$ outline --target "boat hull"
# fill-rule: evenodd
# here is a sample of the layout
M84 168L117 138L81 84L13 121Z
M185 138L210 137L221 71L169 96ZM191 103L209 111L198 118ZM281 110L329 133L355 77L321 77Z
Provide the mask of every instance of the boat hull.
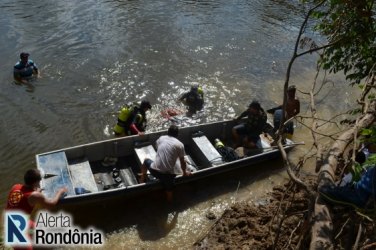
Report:
M52 197L60 187L68 187L68 195L59 201L60 205L69 204L92 203L102 202L109 199L124 199L162 189L161 183L157 180L152 180L146 183L138 183L139 168L144 158L155 154L154 142L162 135L166 134L167 130L147 134L143 136L132 136L101 141L58 150L36 155L37 166L46 178L42 179L41 185L47 197ZM175 185L182 185L212 176L242 168L248 167L280 157L280 151L263 141L264 148L256 150L249 156L229 162L217 159L219 154L212 145L217 137L230 146L231 142L231 128L236 125L235 121L222 121L181 128L179 132L179 140L184 143L186 152L194 163L192 164L194 171L192 175L187 177L178 175L175 180ZM102 161L108 157L117 159L116 163L108 166ZM291 141L283 147L288 151L295 146ZM119 179L120 183L106 185L106 177L111 184L115 180ZM120 170L122 175L115 179L114 172ZM77 192L77 190L88 190L88 192Z

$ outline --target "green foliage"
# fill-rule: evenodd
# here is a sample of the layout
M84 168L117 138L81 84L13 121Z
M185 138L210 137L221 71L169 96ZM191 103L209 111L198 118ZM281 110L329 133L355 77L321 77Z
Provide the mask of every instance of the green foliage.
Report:
M351 179L355 182L358 181L364 172L367 168L372 167L376 165L376 154L370 154L365 162L361 165L357 162L356 163L355 161L350 170L351 174L352 172L353 179ZM361 130L360 132L361 138L362 136L361 142L365 143L365 145L368 145L376 143L376 126L371 126L370 128L366 128Z
M328 43L333 43L333 46L326 48L319 62L322 68L331 72L335 73L342 70L351 84L357 84L369 74L376 61L376 29L375 0L324 0L324 4L317 9L312 16L318 21L314 28L327 38ZM318 0L312 0L314 5L323 2Z
M350 171L352 175L352 181L355 182L359 180L360 180L361 176L362 175L364 171L362 166L358 163L356 161L352 167L351 167Z
M370 129L366 128L364 129L362 129L360 133L362 136L368 137L370 136L375 132L374 129Z
M355 182L359 181L361 178L361 177L368 168L375 166L376 162L376 155L374 154L372 155L370 155L366 161L362 165L357 162L354 162L354 164L351 168L350 171L352 175L352 181Z
M360 130L361 142L368 144L375 144L376 142L376 126L371 126L371 127ZM375 162L376 164L376 161Z
M364 165L371 166L375 165L376 163L376 154L371 154L367 159L365 163L364 164Z

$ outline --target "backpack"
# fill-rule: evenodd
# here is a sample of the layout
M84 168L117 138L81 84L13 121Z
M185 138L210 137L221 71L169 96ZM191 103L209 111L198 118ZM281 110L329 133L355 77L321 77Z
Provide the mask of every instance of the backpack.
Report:
M224 146L222 147L217 148L217 150L223 158L224 161L229 162L234 161L240 159L240 158L234 149L230 147Z
M125 133L125 130L127 122L134 110L134 107L133 107L129 105L125 105L124 108L123 106L119 112L117 123L114 127L113 131L114 129L115 134L119 135Z

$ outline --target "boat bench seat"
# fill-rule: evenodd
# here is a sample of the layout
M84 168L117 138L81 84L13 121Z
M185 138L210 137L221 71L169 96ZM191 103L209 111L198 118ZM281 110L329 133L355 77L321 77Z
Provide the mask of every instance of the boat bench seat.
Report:
M135 149L138 161L140 165L144 162L145 159L148 158L154 161L156 157L156 151L152 145L147 145L147 146L136 148ZM192 172L198 170L193 166L197 166L196 165L193 160L189 155L185 155L185 159L188 163L186 168ZM177 159L174 169L175 174L179 175L183 174L180 166L180 161L181 160ZM150 174L149 172L148 170L148 174Z
M137 156L137 160L140 166L141 166L146 158L150 159L154 161L156 156L156 152L154 148L151 144L144 146L136 148L135 146L135 152ZM156 179L150 174L149 170L147 170L147 174L149 177L149 179Z
M149 145L137 148L135 148L135 152L137 156L138 163L141 165L142 165L145 159L148 158L154 161L156 156L156 152L153 146L151 144Z
M213 165L219 165L224 163L222 156L220 154L206 136L202 133L197 133L199 134L194 134L192 135L193 145L192 150L202 164L200 164L202 169L203 168L209 167Z
M75 195L74 189L69 172L68 168L68 164L65 152L61 151L62 152L56 152L48 154L40 155L38 157L38 168L41 172L42 176L41 184L41 188L45 190L42 191L47 198L51 198L55 197L56 192L61 188L66 187L67 189L67 195Z
M89 161L85 160L86 161L81 161L68 165L68 168L72 179L72 183L74 188L84 188L85 192L91 192L89 193L98 192L98 188L91 169Z

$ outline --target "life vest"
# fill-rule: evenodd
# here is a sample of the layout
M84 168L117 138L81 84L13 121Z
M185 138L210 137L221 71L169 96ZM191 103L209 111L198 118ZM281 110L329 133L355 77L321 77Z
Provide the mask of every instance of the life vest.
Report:
M17 184L12 187L12 188L8 196L7 205L6 209L9 210L21 210L26 213L30 215L34 208L34 207L29 204L28 199L30 195L34 192L34 190L21 184Z
M137 128L141 131L145 131L147 122L146 113L142 110L137 107L134 111L133 114L133 120Z
M144 115L140 114L142 113L137 113L136 116L135 121L136 119L136 125L142 127L144 126L145 119Z
M134 108L128 105L125 105L119 112L117 123L114 127L114 133L118 135L124 134L128 124L127 123L134 109Z
M198 89L197 93L198 91L198 95L199 93L202 99L204 95L204 94L203 90L199 85Z

